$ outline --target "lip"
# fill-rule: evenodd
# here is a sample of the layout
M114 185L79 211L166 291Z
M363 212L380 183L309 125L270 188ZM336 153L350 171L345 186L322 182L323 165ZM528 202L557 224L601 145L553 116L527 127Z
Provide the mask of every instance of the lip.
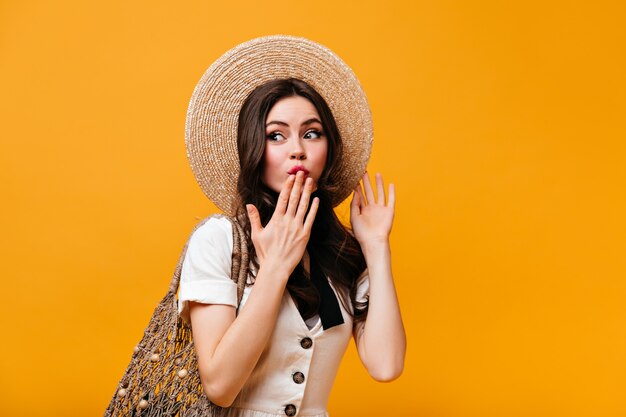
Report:
M289 175L295 174L299 171L303 171L305 175L305 176L309 174L309 172L305 167L301 165L297 165L297 166L292 167L288 172Z

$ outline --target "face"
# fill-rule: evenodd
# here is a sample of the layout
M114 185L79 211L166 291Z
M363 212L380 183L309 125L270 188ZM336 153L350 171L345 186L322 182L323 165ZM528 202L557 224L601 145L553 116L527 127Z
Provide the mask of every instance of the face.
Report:
M306 176L311 177L314 181L315 187L324 170L328 149L328 144L318 112L311 102L302 96L294 96L284 98L276 102L267 115L266 124L266 145L264 153L264 170L262 180L268 187L279 193L288 176L295 173L299 170L303 170Z

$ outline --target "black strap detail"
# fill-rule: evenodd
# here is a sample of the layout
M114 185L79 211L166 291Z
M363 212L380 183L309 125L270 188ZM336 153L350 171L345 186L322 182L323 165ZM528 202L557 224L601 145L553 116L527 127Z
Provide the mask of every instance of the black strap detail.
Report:
M318 291L320 296L319 312L320 320L325 331L337 325L343 324L344 320L342 314L337 297L337 296L331 287L327 279L322 273L317 263L311 261L310 263L311 279Z

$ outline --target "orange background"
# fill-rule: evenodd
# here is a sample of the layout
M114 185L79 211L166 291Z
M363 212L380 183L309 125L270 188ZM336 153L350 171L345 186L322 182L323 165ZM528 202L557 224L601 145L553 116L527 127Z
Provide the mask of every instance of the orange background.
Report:
M3 301L0 306L3 334L0 349L0 416L101 416L155 306L165 292L180 251L195 222L216 210L197 187L186 160L183 138L186 107L196 82L214 59L234 45L257 36L278 33L305 36L331 47L355 70L367 93L374 114L375 142L369 171L380 171L397 186L398 204L393 235L393 266L408 335L408 354L404 376L389 385L373 382L360 365L351 344L329 403L330 416L421 416L436 417L565 416L626 416L626 270L625 73L625 12L623 2L516 1L307 2L107 1L5 1L0 2L0 169Z

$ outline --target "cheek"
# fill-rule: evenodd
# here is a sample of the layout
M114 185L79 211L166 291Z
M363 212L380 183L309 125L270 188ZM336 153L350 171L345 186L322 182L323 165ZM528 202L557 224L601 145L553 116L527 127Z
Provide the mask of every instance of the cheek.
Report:
M270 151L266 151L264 155L264 160L266 167L274 165L276 159L272 152Z
M281 159L278 151L270 147L266 147L264 154L264 169L266 175L271 174L280 168L280 163Z
M328 153L328 148L327 143L324 143L322 147L321 145L316 151L316 159L318 163L322 165L322 171L325 167Z

